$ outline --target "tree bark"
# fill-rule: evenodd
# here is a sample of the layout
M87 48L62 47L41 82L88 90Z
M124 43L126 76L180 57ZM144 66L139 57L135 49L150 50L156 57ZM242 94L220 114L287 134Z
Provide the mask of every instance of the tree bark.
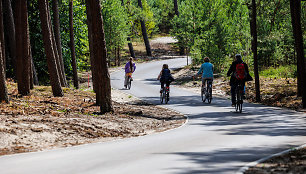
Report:
M8 103L8 96L6 82L5 77L5 73L4 68L5 64L3 64L4 60L3 62L4 57L3 56L3 51L2 47L3 47L4 40L1 39L0 42L0 102L4 101L4 102ZM2 1L0 1L0 14L2 15L3 10L2 9ZM3 25L0 25L0 34L3 35ZM0 23L3 23L2 18L3 20L2 16L0 19Z
M254 60L254 66L255 84L256 98L256 102L260 102L261 98L260 97L260 85L258 69L258 64L257 47L257 33L256 16L256 1L254 0L252 0L252 7L251 22L251 26L252 44L252 49Z
M87 17L88 33L89 44L90 60L92 76L92 83L94 92L98 91L97 90L96 88L97 86L95 79L97 78L97 77L95 69L94 58L95 57L94 54L92 34L92 23L91 14L91 10L88 6L88 3L86 3L86 11ZM96 104L99 105L99 101L97 100L96 99Z
M0 18L0 39L2 43L3 43L1 49L2 47L2 62L4 66L3 65L4 71L5 72L6 72L6 61L5 50L6 52L5 45L5 39L4 35L3 16L4 16L3 14L2 1L0 5L1 5L0 9L1 7ZM4 78L6 78L6 74L4 73Z
M27 1L25 0L17 0L16 3L16 45L17 53L16 57L17 65L17 80L18 90L19 94L24 95L28 95L30 92L30 65L31 67L30 60L30 53L29 46L30 48L29 37L28 23L27 6Z
M304 89L305 89L306 81L305 59L304 55L303 38L303 33L301 27L301 0L290 0L291 21L292 23L293 34L295 41L295 47L297 55L297 78L298 92L298 96L302 96L303 109L304 108L306 108L306 93Z
M60 26L59 13L58 4L58 0L53 0L52 6L53 12L53 24L55 40L56 45L57 49L59 64L60 65L59 70L61 71L62 77L63 78L62 81L63 82L62 86L68 86L65 73L64 63L62 55L62 49L60 33Z
M178 17L179 16L178 5L177 0L173 0L174 4L174 7L175 13Z
M77 89L79 89L78 76L77 71L77 67L75 53L75 48L74 37L73 20L73 0L70 0L69 5L69 19L70 35L70 43L71 55L72 61L73 75L74 87Z
M90 9L91 15L92 33L93 49L94 55L95 71L97 71L97 87L96 98L99 99L100 103L100 111L102 114L108 112L113 111L113 108L111 98L111 93L110 76L108 70L107 63L107 59L106 61L107 55L105 37L103 23L103 21L101 13L100 1L94 0L87 0L86 3L88 3L88 8Z
M59 74L58 73L56 61L56 50L54 50L54 45L55 45L52 33L51 24L48 15L50 16L48 9L48 4L47 0L38 0L40 15L42 31L43 36L43 40L47 61L48 68L53 94L55 97L59 97L63 96L63 92L61 87L60 78Z
M6 56L7 58L7 63L8 65L12 65L13 72L14 73L10 75L14 78L15 76L16 78L16 42L15 29L15 25L13 11L11 3L11 0L3 0L3 11L4 15L3 21L5 25L4 31L7 44L6 46L7 48ZM3 44L4 46L4 41Z
M128 45L131 57L135 58L135 55L132 43L130 37L127 37Z
M144 20L141 20L140 23L141 23L142 33L146 49L147 56L152 56L151 48L150 45L148 37L146 28ZM143 9L142 2L141 0L138 0L138 4L141 9Z

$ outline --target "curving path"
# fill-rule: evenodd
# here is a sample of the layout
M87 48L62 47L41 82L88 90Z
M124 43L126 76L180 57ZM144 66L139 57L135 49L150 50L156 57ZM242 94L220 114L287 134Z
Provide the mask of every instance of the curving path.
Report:
M306 143L306 115L292 111L253 104L244 104L244 110L242 114L235 113L228 100L214 97L212 104L203 104L197 94L172 87L170 102L165 107L176 110L185 114L189 117L188 122L180 128L162 133L116 141L84 145L48 151L13 155L0 157L0 174L18 173L27 174L121 174L172 174L235 173L239 168L248 163L269 155L299 145ZM156 79L163 63L168 63L170 67L179 67L185 64L187 58L181 58L154 62L138 65L135 73L131 90L125 91L152 103L158 104L160 87ZM123 72L112 73L112 87L121 89L123 85Z

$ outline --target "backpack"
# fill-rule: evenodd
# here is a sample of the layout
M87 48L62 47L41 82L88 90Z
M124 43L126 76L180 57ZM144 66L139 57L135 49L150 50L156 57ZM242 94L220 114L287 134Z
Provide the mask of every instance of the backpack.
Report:
M242 63L240 63L236 65L236 69L235 76L237 80L244 80L246 76L245 67L246 66Z

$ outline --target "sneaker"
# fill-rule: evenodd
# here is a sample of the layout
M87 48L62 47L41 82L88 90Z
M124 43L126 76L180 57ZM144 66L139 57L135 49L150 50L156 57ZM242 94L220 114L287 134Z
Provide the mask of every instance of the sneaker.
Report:
M127 88L127 85L124 85L125 88Z

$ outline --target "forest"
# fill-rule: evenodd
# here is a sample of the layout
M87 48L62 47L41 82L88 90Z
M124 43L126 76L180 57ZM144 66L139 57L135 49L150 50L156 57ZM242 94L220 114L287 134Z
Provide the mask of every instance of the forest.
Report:
M136 57L140 59L154 56L150 47L150 39L156 35L165 34L175 38L179 41L175 46L178 54L191 56L194 65L203 63L203 57L208 56L215 65L217 73L225 74L235 54L239 53L250 67L255 78L256 90L256 100L260 100L259 76L268 76L282 78L297 78L299 96L303 96L303 107L306 108L306 92L303 92L303 86L306 82L304 46L306 38L305 30L306 26L306 2L298 0L273 0L269 1L253 0L116 0L106 0L100 1L90 0L0 0L0 18L1 60L0 68L1 84L0 99L5 102L9 101L6 84L6 79L12 79L18 83L18 93L22 96L28 95L35 85L51 85L54 96L60 97L65 95L61 87L70 87L79 88L78 72L92 71L94 90L96 94L96 101L102 113L112 111L110 78L108 67L118 66L129 57ZM133 43L136 39L145 43L146 55L136 55L133 49Z

